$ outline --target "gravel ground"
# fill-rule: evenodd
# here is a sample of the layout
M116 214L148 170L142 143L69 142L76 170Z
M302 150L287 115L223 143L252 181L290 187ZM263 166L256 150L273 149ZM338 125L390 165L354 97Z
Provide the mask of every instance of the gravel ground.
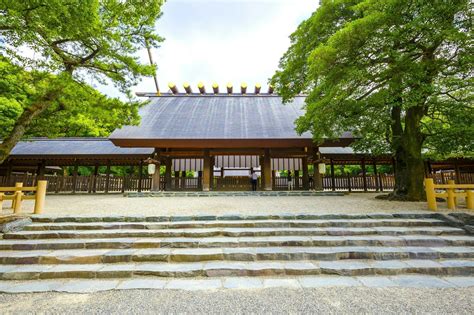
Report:
M427 202L403 202L387 201L375 199L376 193L355 193L345 196L328 196L306 197L297 196L283 197L261 197L257 196L229 197L150 197L128 198L118 194L112 195L47 195L44 214L53 215L176 215L184 214L188 215L209 214L215 215L228 214L242 214L295 213L359 213L382 212L406 212L427 211ZM31 212L33 208L33 201L24 201L23 212ZM1 214L12 213L5 207L11 203L6 201ZM439 203L441 211L446 210L446 205Z
M280 289L212 291L144 290L112 291L89 294L43 293L30 294L0 295L0 314L23 313L74 314L78 313L99 314L121 313L119 314L174 313L208 314L247 313L320 313L357 314L361 313L380 314L394 313L474 314L474 288L451 289L375 288L334 287L298 290L288 289Z

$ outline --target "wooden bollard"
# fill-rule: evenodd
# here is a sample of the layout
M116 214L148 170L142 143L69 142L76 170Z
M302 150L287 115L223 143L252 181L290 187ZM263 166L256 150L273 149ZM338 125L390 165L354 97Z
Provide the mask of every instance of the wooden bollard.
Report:
M47 184L47 181L41 180L37 182L37 188L36 192L35 201L34 214L40 214L43 212L45 200Z
M455 195L454 188L448 188L447 191L448 198L447 196L448 209L453 210L456 208L456 199ZM456 181L452 180L448 180L448 185L454 185Z
M435 193L434 182L432 178L426 178L425 181L425 187L427 200L428 204L428 208L431 210L436 211L437 209L436 197Z
M12 199L12 203L11 208L14 209L16 208L16 197ZM21 182L16 182L15 184L15 188L23 187L23 183ZM16 196L17 191L15 191L14 196Z
M467 209L469 209L474 210L474 191L472 190L466 190L466 203Z
M12 202L12 207L14 211L14 214L19 214L21 211L22 198L23 192L20 190L16 191L15 190L14 198ZM15 184L15 188L19 188L23 187L23 183L21 182L22 183L17 183Z

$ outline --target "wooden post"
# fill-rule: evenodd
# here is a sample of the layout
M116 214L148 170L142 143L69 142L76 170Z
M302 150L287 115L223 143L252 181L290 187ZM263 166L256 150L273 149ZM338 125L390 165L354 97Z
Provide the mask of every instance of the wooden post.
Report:
M466 203L467 209L474 210L474 191L472 190L466 190Z
M205 150L204 152L203 165L203 179L202 190L205 191L210 191L210 183L211 177L210 179L211 172L210 167L211 169L211 159L209 154L209 150Z
M303 188L304 190L308 190L309 188L309 179L308 166L307 157L303 157L302 159L303 177Z
M365 158L362 158L362 163L361 163L363 179L363 186L364 192L367 192L367 186L366 169Z
M97 163L94 167L93 184L92 192L96 194L97 186L98 169L99 167Z
M43 159L38 165L38 166L36 174L36 181L44 179L45 171L45 162Z
M458 184L462 184L460 170L458 162L455 162L455 175L456 181Z
M158 161L156 162L156 166L155 173L151 176L152 178L151 191L154 192L159 192L160 190L160 162Z
M379 191L380 190L380 186L381 186L378 179L377 164L375 159L373 159L374 176L375 183L376 187L376 191Z
M347 173L348 187L348 191L350 192L352 191L351 186L351 178L350 173Z
M215 157L210 157L210 190L214 190L214 173Z
M265 191L271 191L272 189L272 177L271 160L270 151L269 149L265 149L264 158L264 168L263 166L264 172L264 183L263 187Z
M172 189L171 185L172 175L171 171L172 165L172 160L170 157L166 157L165 160L165 191L173 190Z
M43 180L39 180L37 186L37 188L35 198L34 214L40 214L43 212L45 200L47 184L47 181Z
M107 193L109 192L110 184L110 179L111 165L111 161L109 160L107 160L106 175L106 180L105 193Z
M73 178L72 189L72 193L76 193L77 185L78 168L78 164L77 160L75 160L73 172Z
M453 210L456 208L456 198L454 190L454 188L447 188L447 192L448 198L447 196L448 209ZM454 185L456 181L452 180L448 180L448 185Z
M299 175L299 170L295 170L294 173L295 189L298 190L300 189L299 180L300 176Z
M6 181L5 186L9 187L12 184L10 184L12 172L13 166L11 161L9 161L7 166Z
M333 159L330 159L330 165L331 177L331 181L332 191L335 191L336 189L335 180L335 176L334 163Z
M143 161L140 161L139 166L139 173L138 188L138 192L141 192L142 190L143 173Z
M425 188L428 206L429 209L432 210L436 211L437 209L436 196L435 191L435 187L434 180L431 178L426 178L425 181Z
M381 175L379 172L378 177L379 177L378 179L380 191L383 192L384 187L383 189L382 173Z
M21 210L21 200L22 192L20 191L15 191L14 195L14 199L12 201L12 207L14 210L14 212L15 214L20 212ZM23 187L23 183L22 182L19 182L15 183L15 188Z

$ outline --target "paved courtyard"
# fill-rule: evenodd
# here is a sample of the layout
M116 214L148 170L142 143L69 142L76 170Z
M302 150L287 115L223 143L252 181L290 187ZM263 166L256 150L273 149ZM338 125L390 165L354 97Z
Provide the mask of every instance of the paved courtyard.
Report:
M0 294L0 313L33 313L46 310L53 314L112 314L186 313L197 314L218 314L269 313L286 314L290 313L351 314L367 313L372 314L426 313L435 314L474 314L474 288L378 288L356 287L325 287L306 289L285 288L189 291L175 290L143 290L109 291L89 294L51 293L21 294Z
M117 194L106 195L102 194L92 195L48 195L46 199L45 214L53 215L187 215L210 214L216 215L227 214L239 214L243 215L254 214L310 213L314 214L323 213L367 213L390 212L409 212L428 211L426 202L400 202L375 199L376 193L353 193L345 196L296 196L274 197L249 196L227 197L150 197L130 198ZM33 201L25 201L23 206L24 212L31 212L33 208ZM5 202L2 214L11 213L11 209L5 209L10 203ZM439 211L447 211L446 203L439 203ZM466 211L462 203L459 211Z

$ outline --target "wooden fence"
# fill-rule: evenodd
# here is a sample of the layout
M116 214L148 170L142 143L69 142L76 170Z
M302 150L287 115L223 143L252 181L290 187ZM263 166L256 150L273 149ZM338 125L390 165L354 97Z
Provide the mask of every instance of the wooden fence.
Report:
M42 178L48 181L47 193L117 193L133 191L149 191L152 183L151 177L134 175L120 176L93 175L89 176L73 176L47 175ZM377 176L371 175L358 175L328 176L323 176L323 189L330 191L391 191L394 186L394 176L390 174L378 174ZM166 186L169 190L182 191L198 191L202 189L202 178L178 177L172 177L167 186L165 176L161 176L160 189L164 190ZM249 177L214 177L212 190L243 191L251 190L251 183ZM453 172L432 174L431 176L436 184L445 184L450 180L454 180L460 184L474 184L474 173L462 173L458 176ZM37 182L36 176L29 174L13 174L9 177L0 176L0 187L13 186L18 182L22 182L26 186L35 186ZM288 185L286 177L273 177L272 182L273 190L288 190ZM303 190L303 177L294 178L294 190ZM258 188L261 189L261 178L259 178ZM312 189L312 184L310 180L308 188Z

